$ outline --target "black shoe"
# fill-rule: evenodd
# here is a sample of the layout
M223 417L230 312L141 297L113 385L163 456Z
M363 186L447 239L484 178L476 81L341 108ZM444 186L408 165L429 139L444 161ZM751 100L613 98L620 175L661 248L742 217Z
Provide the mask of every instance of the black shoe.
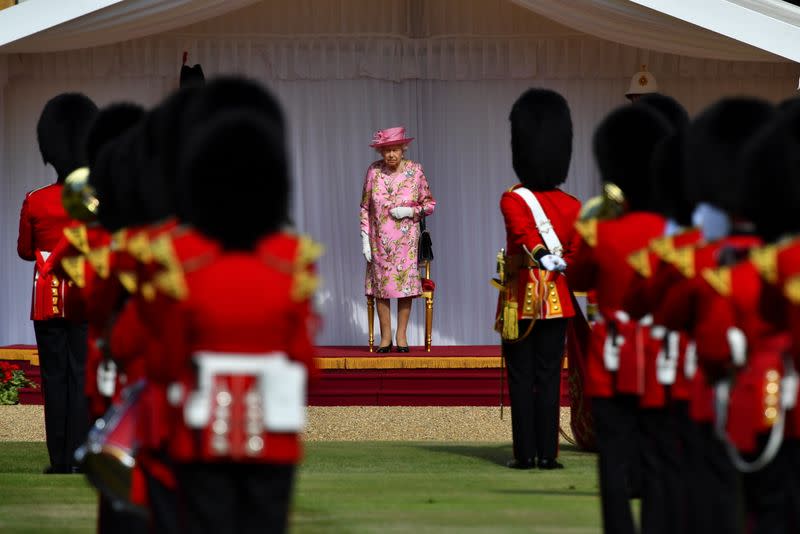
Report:
M43 474L66 474L70 472L69 468L67 466L55 465L50 465L43 470Z
M82 466L74 465L70 467L70 471L68 471L72 474L83 474L84 470Z
M562 469L565 467L560 463L554 459L540 459L538 462L538 468L545 470Z
M523 461L515 459L511 459L506 463L506 467L513 469L526 470L536 468L535 463L533 459L527 459Z
M390 345L383 347L381 347L377 348L376 353L384 354L387 353L391 352L393 347L391 343Z
M409 353L409 349L410 350L408 346L402 346L398 345L396 351L399 353Z

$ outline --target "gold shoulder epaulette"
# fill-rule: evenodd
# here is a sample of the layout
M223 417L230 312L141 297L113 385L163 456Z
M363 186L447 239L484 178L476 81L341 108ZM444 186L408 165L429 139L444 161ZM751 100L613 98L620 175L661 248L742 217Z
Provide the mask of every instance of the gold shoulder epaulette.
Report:
M731 271L730 267L721 267L715 269L709 268L703 269L701 274L705 281L721 295L727 297L731 295L731 288L732 284L731 279Z
M298 237L298 244L295 262L297 266L305 267L315 262L324 254L325 248L321 243L317 243L307 235L302 235Z
M691 246L684 247L673 249L664 259L675 267L687 278L693 278L695 275L695 248Z
M173 246L171 237L168 235L162 235L151 242L150 250L152 257L156 262L162 265L169 270L179 268L180 264L176 253Z
M649 245L651 250L664 261L672 251L675 250L674 241L672 236L662 236L651 240Z
M796 305L800 304L800 275L794 275L788 279L785 283L783 288L783 292L785 296L791 303Z
M294 274L291 292L291 299L295 302L300 302L309 299L316 291L320 285L320 280L319 276L312 272L305 270L300 270Z
M115 251L125 250L127 247L127 241L128 233L127 229L123 228L115 232L111 235L110 246L110 250Z
M128 238L127 245L127 250L136 260L142 263L149 263L152 259L152 254L150 250L150 244L148 235L143 230Z
M629 255L627 259L628 264L641 276L645 278L648 278L652 276L652 270L651 270L649 254L650 250L647 248L643 248Z
M188 287L184 277L182 271L173 269L160 272L154 277L153 284L157 290L177 300L185 300L188 295Z
M120 282L125 289L131 294L136 294L138 282L136 273L132 271L120 271L117 276Z
M78 250L82 253L85 254L89 252L88 232L85 225L81 225L77 226L64 228L63 233L68 241Z
M106 246L91 250L85 255L88 261L97 275L102 279L108 279L110 272L110 251L109 247Z
M771 245L758 248L755 248L750 251L750 260L764 280L772 284L777 283L778 276L777 261L777 255L778 251L776 245Z
M506 190L506 192L512 192L522 184L518 183L516 184L515 184Z
M61 260L61 265L64 271L71 280L80 288L84 288L86 283L85 274L85 265L86 261L84 256L78 255L79 256L66 257Z
M578 220L575 224L575 229L582 237L586 243L592 247L597 247L597 219L594 218L586 220Z

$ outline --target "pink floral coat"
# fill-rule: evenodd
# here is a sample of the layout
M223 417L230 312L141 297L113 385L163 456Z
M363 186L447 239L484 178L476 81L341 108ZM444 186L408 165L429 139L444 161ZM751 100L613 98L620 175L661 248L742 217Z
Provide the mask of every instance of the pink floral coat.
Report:
M421 218L432 214L436 203L432 196L421 165L405 159L396 172L389 174L382 161L374 162L367 170L361 203L360 218L361 230L369 235L371 247L372 261L367 264L366 277L366 295L373 295L379 298L394 298L418 296L422 293L418 264L419 222ZM397 220L391 216L390 209L396 207L414 207L414 217Z

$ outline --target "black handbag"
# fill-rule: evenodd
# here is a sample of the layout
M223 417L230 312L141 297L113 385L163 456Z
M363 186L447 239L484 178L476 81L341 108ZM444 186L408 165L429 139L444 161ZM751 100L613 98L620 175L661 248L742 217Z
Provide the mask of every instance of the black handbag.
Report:
M431 236L426 227L426 218L422 217L420 221L420 236L418 257L420 262L431 261L435 258L434 257Z

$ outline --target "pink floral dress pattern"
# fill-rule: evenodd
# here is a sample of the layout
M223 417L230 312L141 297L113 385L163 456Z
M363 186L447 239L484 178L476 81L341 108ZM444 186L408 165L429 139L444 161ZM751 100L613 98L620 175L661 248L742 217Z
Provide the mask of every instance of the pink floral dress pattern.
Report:
M374 162L367 170L361 203L360 218L361 230L369 236L371 248L372 261L367 264L365 289L366 294L381 298L398 298L419 296L422 292L418 264L419 222L421 218L432 214L436 204L431 193L421 165L405 159L394 173L389 173L382 161ZM414 218L394 219L389 210L395 207L414 207Z

